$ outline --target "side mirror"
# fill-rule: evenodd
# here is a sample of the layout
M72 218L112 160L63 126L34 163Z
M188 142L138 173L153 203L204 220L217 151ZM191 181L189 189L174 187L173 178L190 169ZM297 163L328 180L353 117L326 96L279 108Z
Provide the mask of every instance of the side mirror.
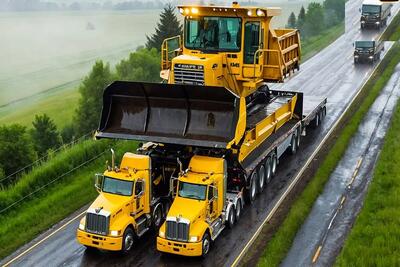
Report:
M98 192L101 192L102 185L104 176L103 174L95 174L95 187Z
M361 12L361 8L359 8L359 12Z
M353 41L352 46L355 47L355 43Z
M177 193L178 178L171 177L170 180L170 192L173 198L174 197L175 197Z
M144 193L144 189L145 185L143 180L141 179L137 180L136 181L134 187L134 192L135 197L141 197ZM138 187L139 185L140 187L140 188Z

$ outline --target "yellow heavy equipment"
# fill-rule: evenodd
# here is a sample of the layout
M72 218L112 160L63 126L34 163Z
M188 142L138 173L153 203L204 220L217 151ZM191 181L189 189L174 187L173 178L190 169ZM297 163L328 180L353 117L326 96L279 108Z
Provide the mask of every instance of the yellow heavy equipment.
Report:
M245 201L250 204L256 200L257 192L261 193L275 174L280 158L288 151L294 154L299 148L301 134L305 135L308 125L318 126L326 113L326 99L303 99L303 93L297 92L269 90L266 82L281 82L296 69L299 69L301 50L298 30L292 29L271 29L270 25L272 17L280 14L280 8L241 7L236 3L229 7L217 6L178 6L180 13L185 16L183 37L178 36L165 40L162 46L161 75L165 83L149 83L116 81L106 88L103 95L103 108L96 138L106 138L136 140L152 142L163 149L162 155L167 155L170 163L175 161L180 171L166 174L169 183L167 196L172 203L157 237L157 249L162 252L191 256L205 256L209 251L211 242L216 239L226 226L231 227L240 216ZM140 236L138 228L132 223L133 234ZM102 206L100 202L91 207L95 210ZM109 234L107 226L102 233Z

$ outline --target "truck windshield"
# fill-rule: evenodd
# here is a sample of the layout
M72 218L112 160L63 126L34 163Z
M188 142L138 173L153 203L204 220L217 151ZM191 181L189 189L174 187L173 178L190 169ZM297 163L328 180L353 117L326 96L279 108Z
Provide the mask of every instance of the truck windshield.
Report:
M362 8L362 13L379 13L380 11L380 6L378 5L363 5Z
M205 200L206 198L206 191L207 187L205 185L201 185L183 182L179 182L179 188L178 195L181 197L185 198L189 198L199 200Z
M185 47L189 49L213 51L227 51L236 52L240 51L241 43L241 18L219 17L201 17L199 18L191 18L185 20Z
M105 176L104 178L102 191L108 193L121 195L126 196L131 196L132 194L133 187L133 183L134 182L121 180Z
M374 46L374 42L372 41L356 41L355 47L358 48L373 48Z

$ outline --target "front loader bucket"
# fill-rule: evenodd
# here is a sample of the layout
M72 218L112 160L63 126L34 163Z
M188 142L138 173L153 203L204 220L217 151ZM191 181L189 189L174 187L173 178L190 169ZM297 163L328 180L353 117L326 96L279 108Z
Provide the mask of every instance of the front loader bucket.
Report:
M103 100L103 107L99 129L96 135L97 138L105 138L126 139L157 142L173 144L192 145L208 147L224 147L234 138L239 112L239 98L223 87L214 87L152 83L130 82L117 81L108 86L104 91Z

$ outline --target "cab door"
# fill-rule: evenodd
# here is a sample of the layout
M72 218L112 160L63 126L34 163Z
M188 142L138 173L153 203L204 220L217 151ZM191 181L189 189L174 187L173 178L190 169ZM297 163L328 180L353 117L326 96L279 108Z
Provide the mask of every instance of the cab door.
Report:
M243 76L249 78L261 77L261 68L259 60L260 53L256 55L256 50L260 49L261 37L261 21L249 21L245 23L244 32L243 69ZM254 57L257 56L257 58Z
M218 216L218 201L217 190L215 186L210 185L209 187L208 185L208 192L207 197L209 208L208 206L209 212L209 217L212 221L216 219Z
M134 189L134 193L135 197L134 196L134 201L133 205L135 210L135 218L139 217L140 216L144 213L145 205L145 196L146 198L145 184L144 180L140 179L139 179L135 181Z

